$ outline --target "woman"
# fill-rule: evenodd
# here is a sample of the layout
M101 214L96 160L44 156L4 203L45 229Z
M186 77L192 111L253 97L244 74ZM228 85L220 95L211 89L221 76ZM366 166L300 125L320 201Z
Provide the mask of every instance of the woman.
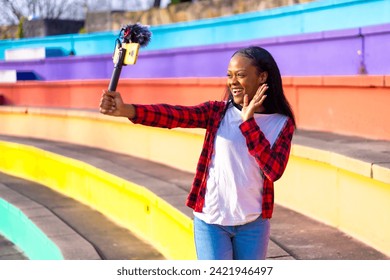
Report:
M165 104L153 105L145 105L125 104L118 92L104 91L100 104L101 113L114 116L128 117L132 122L145 125L169 128L179 127L190 128L205 128L206 132L203 147L197 167L192 187L187 199L187 205L194 210L194 224L195 242L198 259L265 259L267 251L274 198L273 182L282 176L288 161L295 122L293 113L283 93L281 76L277 64L269 52L262 48L253 46L241 49L234 53L230 61L227 72L227 96L225 101L211 101L195 106L174 106Z

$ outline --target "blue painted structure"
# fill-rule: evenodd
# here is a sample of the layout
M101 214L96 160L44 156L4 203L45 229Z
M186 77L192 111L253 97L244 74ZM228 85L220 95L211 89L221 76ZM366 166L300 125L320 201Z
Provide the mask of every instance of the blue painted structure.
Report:
M307 34L261 39L235 43L230 43L207 46L198 46L164 50L142 51L139 56L137 64L124 67L121 74L121 78L168 78L191 77L225 77L228 62L231 56L237 49L251 45L261 46L270 51L278 63L282 75L287 76L342 75L355 75L365 72L371 75L390 75L390 51L390 24L376 26L330 31ZM45 80L110 79L113 69L112 55L106 55L64 57L43 59L34 61L22 61L8 62L0 61L0 70L33 71Z
M390 23L390 0L324 0L254 12L217 18L199 20L188 22L163 25L150 27L153 34L151 42L146 50L172 49L173 48L219 44L300 34L360 27ZM4 59L4 50L10 48L33 47L61 47L68 51L74 50L77 56L112 54L114 47L115 40L119 32L108 32L54 36L39 38L15 40L0 40L0 60Z

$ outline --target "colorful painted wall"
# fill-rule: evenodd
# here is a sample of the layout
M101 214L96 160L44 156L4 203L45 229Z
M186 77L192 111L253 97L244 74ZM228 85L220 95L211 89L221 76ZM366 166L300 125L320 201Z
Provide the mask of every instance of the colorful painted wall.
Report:
M340 1L321 1L278 9L224 18L156 27L152 27L154 38L149 48L142 50L137 65L124 68L118 89L129 103L169 103L191 105L212 99L222 100L225 92L225 72L230 55L239 47L254 44L265 46L275 57L281 69L285 93L295 112L299 129L362 137L368 139L390 141L388 105L390 100L390 59L388 50L390 46L390 1L378 0L344 0ZM0 99L5 106L0 106L0 134L41 138L100 147L163 163L169 158L171 167L193 172L202 143L203 131L164 130L131 125L129 121L103 116L97 112L102 90L107 88L113 67L111 60L112 44L117 34L104 33L14 41L0 41L0 49L38 46L75 48L77 56L40 59L36 61L0 62L0 70L29 71L43 77L41 81L0 82ZM345 157L333 152L294 144L291 161L284 177L278 184L278 202L300 212L336 227L390 255L388 204L390 193L390 162L358 162L352 157ZM384 214L373 217L358 210L364 198L374 202L372 208ZM172 256L176 254L169 245L161 245L155 240L166 254ZM321 194L326 194L333 205L329 211L329 204L323 204ZM119 139L128 138L140 144L136 146L128 145ZM3 156L3 164L16 159L11 152L9 158ZM189 226L187 218L179 222L187 230ZM118 135L107 140L105 131ZM174 156L186 153L186 157ZM302 169L311 174L302 174ZM27 170L21 169L20 176Z
M390 48L390 24L364 27L332 31L326 31L301 35L295 35L254 40L236 43L230 43L205 46L187 47L178 49L147 51L141 49L137 63L123 68L121 78L162 78L185 77L222 77L226 75L226 69L229 59L237 49L251 45L261 46L271 52L278 63L282 75L289 76L338 75L356 75L360 74L379 75L390 74L390 64L383 61L390 61L390 53L386 50ZM61 57L35 60L9 61L0 61L0 71L4 70L29 71L35 73L40 79L49 81L59 80L108 79L112 76L113 66L111 54L102 55Z
M390 2L386 0L341 0L335 1L325 0L255 12L224 17L157 26L152 26L153 38L147 50L156 50L195 46L211 45L224 43L239 42L263 38L270 38L291 35L311 33L333 30L356 28L372 25L379 25L389 23L390 13ZM83 56L88 55L111 54L113 50L117 32L105 32L83 35L52 36L44 38L0 41L0 60L4 59L4 50L12 48L24 48L43 47L62 48L67 52L74 50L77 55Z
M344 135L352 135L373 139L390 140L390 132L388 108L390 101L390 76L362 76L327 76L305 77L284 77L283 80L285 93L295 112L299 129L331 132ZM0 84L0 90L6 105L35 107L87 109L97 111L101 95L103 89L107 89L108 80L87 80L89 81L45 82L36 81ZM145 104L156 103L166 103L186 105L194 105L209 100L222 100L225 92L225 78L177 78L175 79L129 79L121 80L117 90L121 92L126 102Z

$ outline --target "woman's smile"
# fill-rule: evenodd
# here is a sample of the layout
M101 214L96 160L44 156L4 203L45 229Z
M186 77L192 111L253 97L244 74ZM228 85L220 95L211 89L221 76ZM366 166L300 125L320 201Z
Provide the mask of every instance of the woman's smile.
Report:
M233 96L238 96L243 94L244 93L244 89L240 88L231 88L231 93L232 91Z

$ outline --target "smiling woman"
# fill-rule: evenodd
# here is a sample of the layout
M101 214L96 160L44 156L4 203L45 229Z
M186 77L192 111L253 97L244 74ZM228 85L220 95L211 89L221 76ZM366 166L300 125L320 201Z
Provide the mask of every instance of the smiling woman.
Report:
M266 97L265 92L268 88L268 87L265 83L268 73L263 71L259 73L254 65L252 65L251 59L244 56L238 55L234 55L229 64L228 71L228 79L227 84L233 97L235 103L244 106L244 101L247 105L248 99L252 100L258 91L259 93L259 101L262 105ZM260 112L264 111L264 106L260 105L256 112Z
M294 115L290 106L284 94L283 89L281 75L276 62L272 56L266 49L254 46L241 49L235 52L230 61L228 69L228 79L227 83L228 89L225 98L229 101L243 106L245 94L251 100L258 93L262 105L258 108L256 112L271 113L279 113L287 116L295 123ZM262 90L263 86L267 89Z
M264 49L257 47L251 47L238 50L233 55L228 66L227 101L209 101L196 106L178 106L163 104L149 105L125 104L119 92L104 91L100 103L100 112L104 114L129 118L133 123L166 128L205 128L206 132L203 146L192 187L187 199L187 206L193 209L195 242L198 259L265 259L267 251L274 198L273 183L282 176L289 158L291 142L295 127L294 115L284 95L279 70L272 56Z

